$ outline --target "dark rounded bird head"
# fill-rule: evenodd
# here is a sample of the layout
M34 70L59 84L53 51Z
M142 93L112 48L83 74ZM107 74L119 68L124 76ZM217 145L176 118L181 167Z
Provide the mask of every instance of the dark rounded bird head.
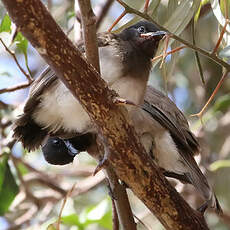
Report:
M148 21L141 21L125 29L120 33L120 37L124 40L131 42L135 47L137 49L147 56L149 58L153 58L155 54L158 47L159 41L164 37L166 33L165 31L161 31L156 25Z
M47 142L42 148L42 151L46 161L51 164L56 165L64 165L73 162L74 158L79 152L79 151L72 147L72 146L69 142L56 137L50 137Z

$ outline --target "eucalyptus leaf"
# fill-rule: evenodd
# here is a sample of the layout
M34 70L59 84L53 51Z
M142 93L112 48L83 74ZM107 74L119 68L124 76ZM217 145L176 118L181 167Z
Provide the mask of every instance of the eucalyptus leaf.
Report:
M169 19L174 13L174 12L178 6L178 0L171 0L168 2L167 13L167 18Z
M8 164L8 161L5 166L3 183L2 184L2 188L0 192L0 216L5 214L8 210L11 204L18 193L19 192L19 188L12 173Z
M0 159L0 191L1 193L2 186L4 181L6 168L8 160L8 156L7 155L3 155Z
M16 45L20 52L21 52L26 56L27 56L28 40L19 32L15 38L14 40L16 44Z
M180 35L181 33L186 27L198 9L200 5L201 0L193 0L195 1L189 0L185 0L180 2L180 6L179 4L172 15L164 25L164 27L168 29L171 32L177 35ZM164 42L161 42L158 49L156 56L160 55L163 51L165 45ZM159 62L159 60L153 63L153 67L157 65ZM170 46L173 42L172 38L169 42L169 44Z
M0 29L0 33L3 32L9 32L10 34L11 30L11 21L7 13L2 20L1 22Z
M215 112L220 111L224 112L230 108L230 94L226 94L226 95L219 97L218 98L215 103L213 107L213 111Z
M75 214L73 214L66 216L62 217L62 223L70 226L76 226L80 229L78 230L84 229L83 226L84 228L84 224L83 224L79 221L79 217Z
M166 27L169 31L174 33L177 35L179 35L186 27L194 15L197 10L199 9L200 3L202 1L198 0L183 0L185 1L181 1L180 5L176 8L174 12L167 22L165 23L164 27Z
M215 171L222 168L230 167L230 160L220 160L213 162L209 167L211 171Z
M221 8L221 7L218 0L210 0L212 9L215 16L217 20L222 27L224 27L226 20L226 19L222 13ZM230 37L229 32L230 34L230 28L229 23L226 28L226 31L228 31L228 33L225 33L223 37L224 41L225 41L226 45L230 45Z

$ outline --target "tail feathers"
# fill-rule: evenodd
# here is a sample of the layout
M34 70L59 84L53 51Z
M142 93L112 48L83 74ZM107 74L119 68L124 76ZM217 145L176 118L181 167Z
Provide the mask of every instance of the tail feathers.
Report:
M24 147L30 151L34 150L40 147L40 146L46 138L48 134L46 130L41 128L38 124L35 123L30 114L24 114L18 118L15 122L13 131L14 131L13 137L19 141L21 141Z
M190 173L186 173L185 175L187 176L189 180L200 193L203 196L207 203L207 206L213 208L217 213L218 214L222 214L223 212L218 200L213 190L210 186L206 178L201 172L199 169L200 173L199 174L195 171L190 171Z

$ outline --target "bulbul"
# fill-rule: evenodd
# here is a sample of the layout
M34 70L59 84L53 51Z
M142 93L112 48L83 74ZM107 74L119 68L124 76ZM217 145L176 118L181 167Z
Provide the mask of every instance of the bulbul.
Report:
M20 141L29 150L33 150L39 147L49 135L66 138L91 132L95 132L94 124L93 126L88 115L77 100L73 96L70 92L50 68L47 68L38 79L36 79L31 88L28 100L25 105L23 114L16 120L14 130L14 137ZM153 58L158 47L159 42L166 33L161 31L153 24L147 21L141 21L124 30L120 34L106 33L102 33L98 35L99 56L101 73L101 77L107 82L109 87L117 92L121 98L128 100L137 105L142 104L151 67L151 59ZM80 48L84 53L84 47L80 46Z
M207 207L213 207L218 213L222 213L222 210L214 193L206 178L199 168L193 157L200 152L200 147L196 138L190 130L187 120L183 114L169 98L159 91L151 87L147 87L147 89L144 102L140 109L131 110L129 113L131 120L140 139L146 151L160 168L165 176L177 179L184 183L188 183L193 185L207 202L199 209L204 212ZM81 141L81 137L72 138L70 141L73 147L77 149L81 146L83 146L82 150L87 151L96 139L92 134L88 134L88 145L85 141L85 136ZM68 146L62 152L62 157L64 158L68 156ZM46 152L47 155L52 154L51 152ZM57 164L61 164L61 160L60 162ZM54 152L53 155L55 157Z

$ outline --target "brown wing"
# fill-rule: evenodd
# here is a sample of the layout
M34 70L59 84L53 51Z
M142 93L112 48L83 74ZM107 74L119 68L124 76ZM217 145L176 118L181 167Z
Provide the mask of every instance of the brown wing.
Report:
M193 155L199 152L199 145L194 135L191 132L187 120L183 114L171 100L161 92L157 90L152 87L148 86L146 94L144 103L141 107L147 112L157 121L165 128L169 131L171 135L179 150L185 153L189 153L189 154Z
M49 89L51 85L56 84L58 79L53 70L49 67L47 67L41 75L35 80L30 89L30 91L28 99L25 105L24 110L25 113L29 113L33 112L36 107L40 102L40 96L43 92L45 90L49 90Z

